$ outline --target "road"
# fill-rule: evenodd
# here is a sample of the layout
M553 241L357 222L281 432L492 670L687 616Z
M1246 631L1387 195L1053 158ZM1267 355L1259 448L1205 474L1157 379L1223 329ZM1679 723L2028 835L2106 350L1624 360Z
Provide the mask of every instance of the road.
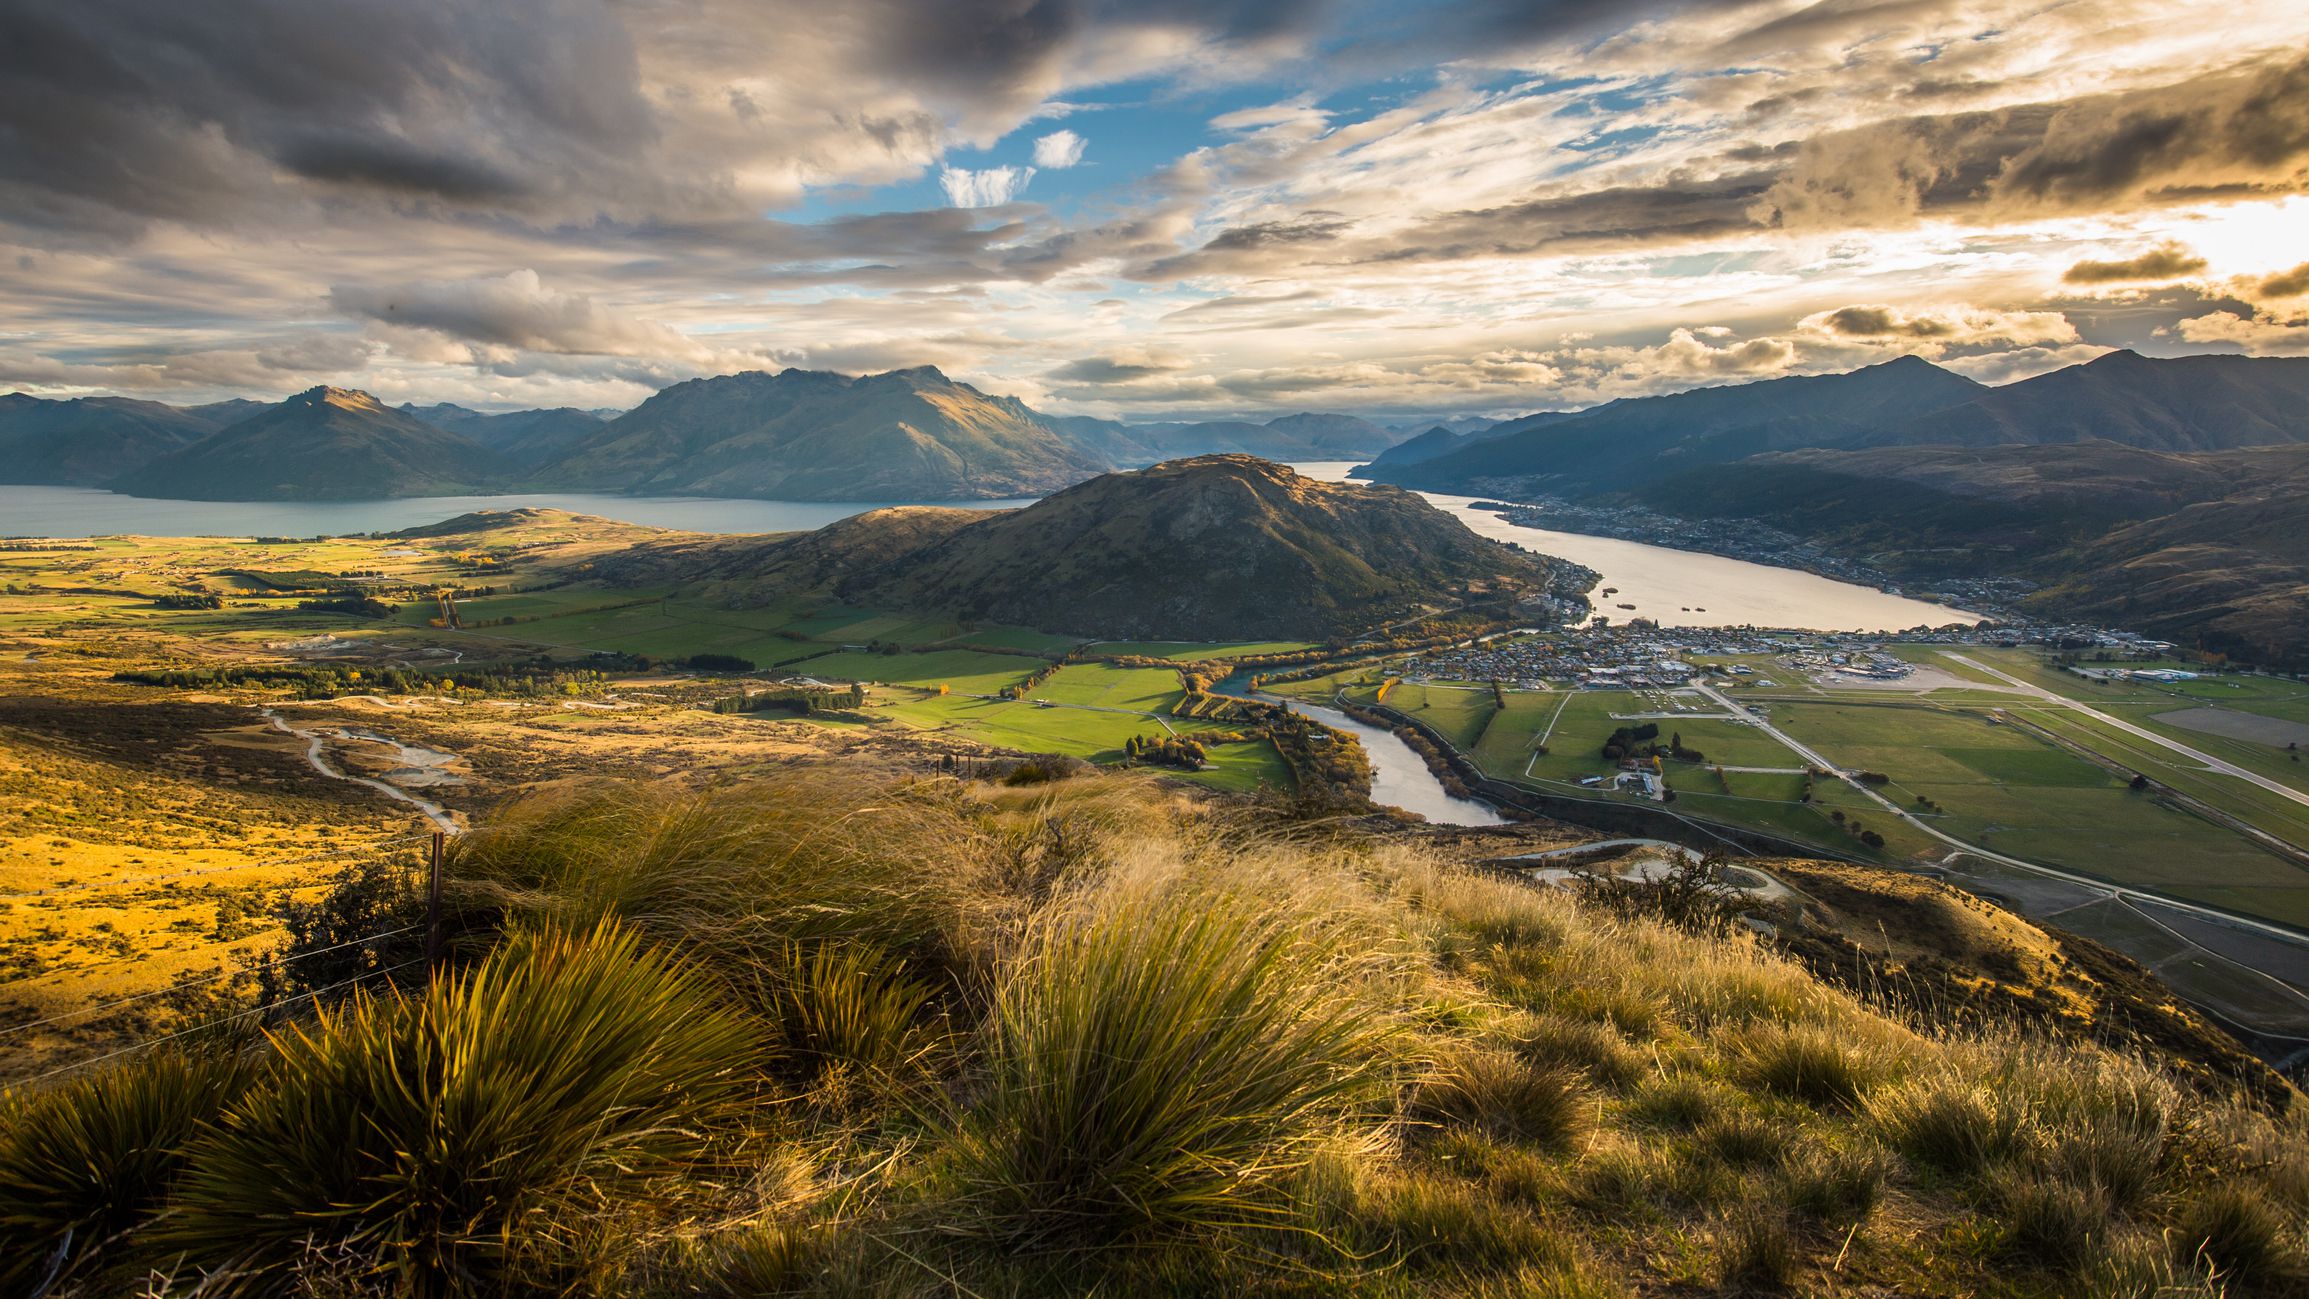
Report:
M1711 686L1702 683L1693 688L1761 730L1817 768L1828 771L1874 803L1912 827L1971 856L2025 872L2087 888L2115 898L2137 898L2224 925L2297 944L2303 939L2295 930L2150 891L2119 886L2102 879L2058 869L1989 850L1943 833L1853 777L1850 773Z
M2099 723L2147 741L2187 758L2215 772L2241 779L2303 806L2309 806L2309 794L2253 772L2137 725L2102 712L2072 698L2046 689L1960 654L1942 651L1944 657L2001 680L2039 699L2066 707Z

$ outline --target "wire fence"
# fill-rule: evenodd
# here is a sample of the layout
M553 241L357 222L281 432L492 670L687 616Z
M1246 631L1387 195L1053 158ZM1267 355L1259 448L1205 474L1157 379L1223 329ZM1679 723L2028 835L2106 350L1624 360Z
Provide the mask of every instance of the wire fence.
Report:
M0 897L4 901L24 901L221 874L301 866L387 854L401 846L431 840L431 882L422 895L428 903L426 919L303 950L268 953L257 964L245 961L151 989L55 1011L41 1018L0 1026L0 1053L17 1047L41 1029L67 1031L91 1024L123 1010L200 992L203 988L254 975L260 968L277 977L309 960L367 947L383 948L422 932L427 935L426 954L414 957L223 1014L207 1016L182 1027L64 1063L21 1079L19 1085L35 1085L130 1055L269 1014L284 1013L355 986L437 961L438 882L444 834L404 835L351 848L246 863L64 885ZM156 953L145 951L87 965L30 971L0 983L0 989L36 979L79 975L154 959ZM237 940L216 939L218 946Z

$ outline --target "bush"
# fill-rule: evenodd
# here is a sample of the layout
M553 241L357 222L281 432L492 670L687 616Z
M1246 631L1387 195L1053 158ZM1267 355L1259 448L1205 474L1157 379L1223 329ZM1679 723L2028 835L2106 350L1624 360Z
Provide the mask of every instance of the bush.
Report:
M1182 1233L1272 1220L1276 1211L1267 1195L1277 1178L1293 1170L1341 1113L1369 1093L1386 1052L1390 1031L1339 971L1336 950L1291 923L1258 913L1245 901L1162 892L1144 893L1088 917L1062 918L1042 926L1004 982L985 1032L986 1085L956 1144L954 1169L971 1231L1014 1250L1066 1249L1172 1237Z
M701 1152L708 1132L755 1087L756 1032L700 976L607 927L586 936L517 936L464 976L415 994L361 995L278 1039L274 1072L189 1150L174 1217L158 1230L198 1262L234 1271L285 1266L316 1247L362 1258L418 1297L518 1285L576 1262L585 1214L633 1208L657 1177Z
M194 1134L249 1086L258 1073L251 1057L222 1048L204 1052L159 1050L37 1092L10 1095L0 1110L0 1232L11 1244L0 1252L0 1293L31 1294L54 1265L59 1280L84 1274L118 1247L119 1238L157 1213Z

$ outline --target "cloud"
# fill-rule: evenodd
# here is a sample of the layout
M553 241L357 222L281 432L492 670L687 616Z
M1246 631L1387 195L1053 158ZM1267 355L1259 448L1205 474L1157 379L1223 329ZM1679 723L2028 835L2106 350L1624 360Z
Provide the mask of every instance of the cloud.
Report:
M1992 346L2005 347L2036 347L2066 345L2080 341L2075 327L2062 312L1994 309L1966 305L1911 309L1871 303L1810 314L1799 322L1798 329L1835 341L1897 347L1907 352L1936 357L1952 348Z
M2288 355L2309 353L2309 312L2289 317L2263 310L2248 318L2230 311L2220 311L2178 322L2176 333L2190 343L2231 346L2253 355Z
M693 358L705 350L669 326L608 307L587 296L547 289L535 271L524 269L500 277L455 281L419 281L396 286L340 285L331 289L330 304L342 313L403 328L429 331L461 340L528 351L591 355Z
M2258 287L2261 294L2270 297L2291 297L2309 294L2309 263L2304 263L2285 272L2264 279Z
M2063 282L2073 284L2094 284L2139 281L2170 281L2207 270L2207 261L2182 244L2168 242L2128 259L2104 261L2084 260L2073 265L2062 277Z
M1033 163L1036 168L1054 170L1070 168L1078 164L1082 159L1087 143L1085 138L1073 131L1063 129L1036 139L1033 150Z
M939 178L941 187L949 204L958 208L976 208L1000 206L1011 202L1033 177L1036 168L1003 166L980 170L972 170L948 166L941 169Z
M1187 363L1177 357L1142 349L1119 349L1111 355L1085 357L1070 361L1049 371L1047 377L1065 383L1098 385L1125 384L1160 376L1175 374L1188 368Z

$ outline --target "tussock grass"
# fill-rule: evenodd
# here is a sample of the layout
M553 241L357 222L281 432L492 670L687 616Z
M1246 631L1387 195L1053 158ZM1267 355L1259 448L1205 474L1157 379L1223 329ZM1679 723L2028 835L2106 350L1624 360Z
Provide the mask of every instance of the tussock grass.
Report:
M270 1074L190 1147L165 1239L249 1279L288 1267L315 1244L356 1251L414 1295L437 1295L551 1275L578 1266L588 1221L702 1153L710 1130L753 1093L758 1032L701 975L605 926L582 936L548 933L518 935L463 977L415 993L364 994L278 1037Z
M1569 1150L1594 1127L1596 1104L1588 1088L1573 1071L1559 1066L1535 1065L1502 1050L1470 1049L1443 1063L1417 1085L1408 1112L1414 1122L1448 1128L1464 1128L1554 1153Z
M1193 887L1135 886L1041 925L1005 978L984 1035L986 1081L951 1154L969 1231L1013 1250L1065 1249L1262 1223L1276 1213L1270 1192L1349 1111L1371 1100L1389 1059L1393 1027L1364 985L1366 957L1319 932L1309 933L1274 906Z
M0 1292L30 1294L45 1280L87 1275L130 1229L141 1226L162 1208L169 1186L182 1167L187 1146L205 1124L249 1087L259 1072L257 1056L230 1046L202 1051L159 1050L137 1061L74 1077L49 1091L9 1096L0 1108L0 1235L9 1245L0 1251Z
M1907 1020L1820 983L1746 933L1699 933L1451 865L1403 838L1293 825L1130 778L1086 777L1017 788L803 766L716 789L571 783L508 809L455 855L463 967L425 991L354 997L250 1049L245 1080L204 1087L163 1054L6 1105L0 1223L39 1242L93 1222L113 1271L71 1276L87 1296L152 1267L215 1293L1034 1296L1063 1293L1402 1299L1776 1292L2131 1299L2298 1294L2309 1192L2309 1122L2176 1088L2172 1075L2083 1041L2012 1037Z

